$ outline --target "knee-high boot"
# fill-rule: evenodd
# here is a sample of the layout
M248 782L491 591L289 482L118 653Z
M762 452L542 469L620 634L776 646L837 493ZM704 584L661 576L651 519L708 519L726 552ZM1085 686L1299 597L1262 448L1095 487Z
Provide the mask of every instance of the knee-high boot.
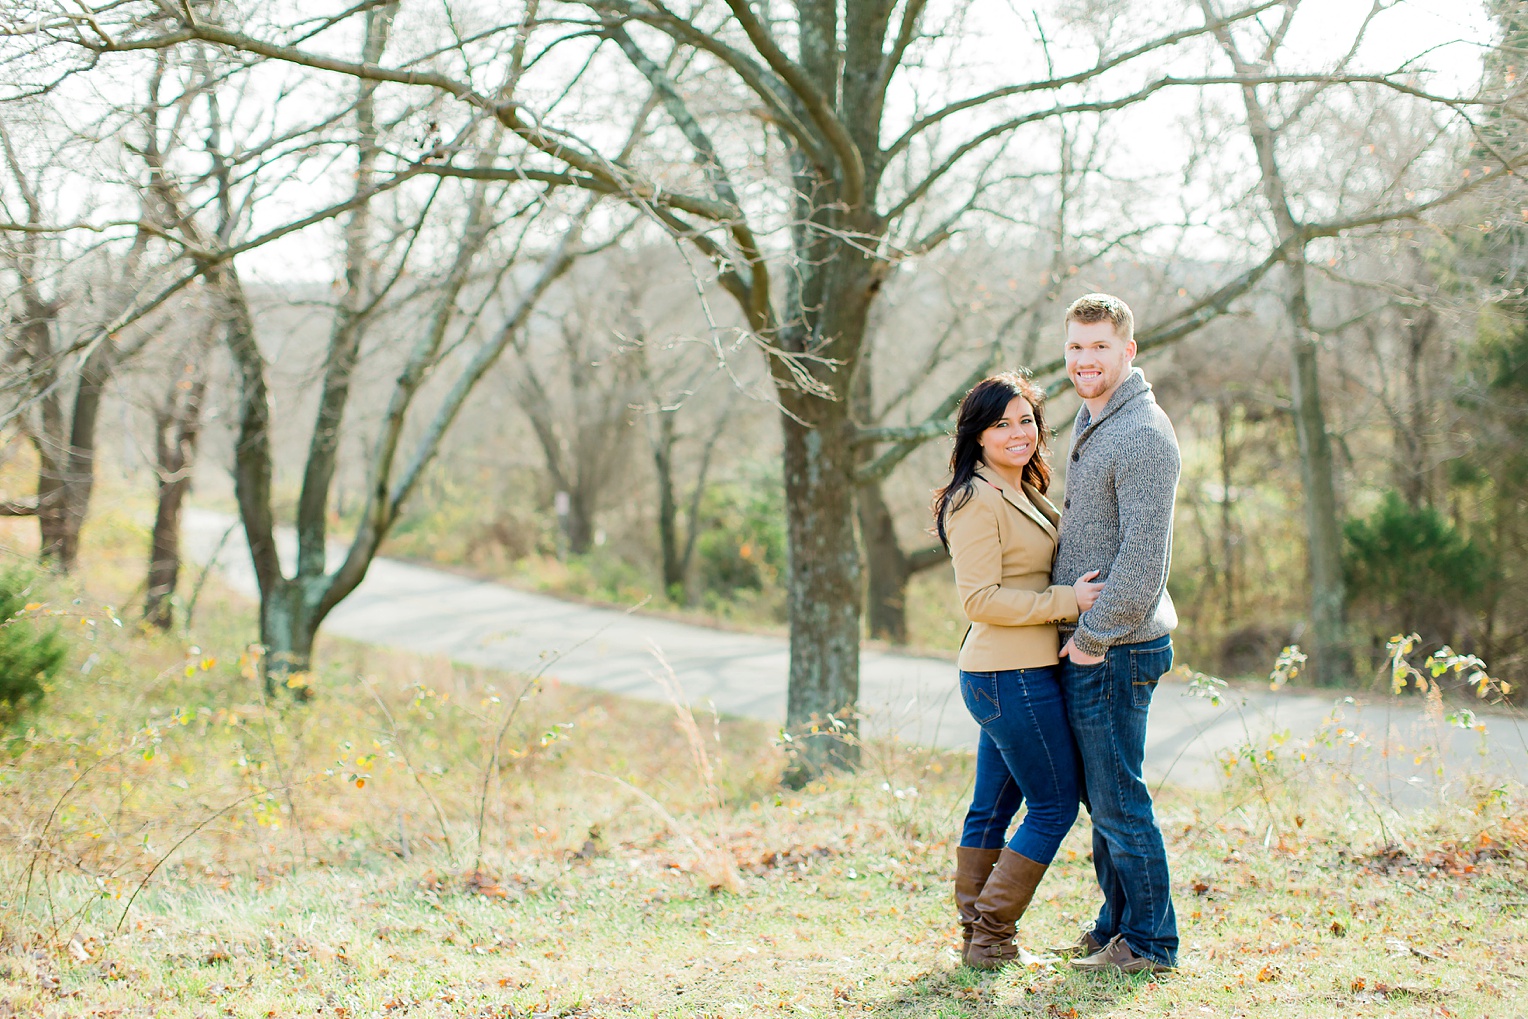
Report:
M1001 850L999 860L989 876L974 906L976 919L972 926L972 938L966 957L967 964L977 969L998 969L1013 960L1017 953L1014 941L1017 923L1027 908L1048 867L1005 848Z
M976 903L1001 854L1002 849L989 849L961 846L957 848L957 865L955 881L955 897L957 912L962 929L961 961L967 963L974 925L977 919Z

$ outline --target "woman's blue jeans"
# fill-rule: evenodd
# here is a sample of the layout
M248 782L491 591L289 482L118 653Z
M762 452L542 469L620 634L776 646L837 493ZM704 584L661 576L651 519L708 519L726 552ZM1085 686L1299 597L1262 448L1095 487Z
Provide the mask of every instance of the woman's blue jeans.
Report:
M1061 692L1059 666L1046 667L990 672L960 672L960 690L966 706L982 730L977 747L975 790L962 832L961 846L989 849L1002 848L1009 825L1022 804L1028 807L1022 822L1006 847L1036 863L1049 864L1079 813L1078 757Z

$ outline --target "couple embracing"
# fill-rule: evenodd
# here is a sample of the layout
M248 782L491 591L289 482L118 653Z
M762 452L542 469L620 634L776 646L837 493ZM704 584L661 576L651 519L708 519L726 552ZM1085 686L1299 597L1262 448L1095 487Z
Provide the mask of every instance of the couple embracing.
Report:
M951 553L959 596L971 624L959 653L961 695L981 729L977 751L975 789L957 852L955 898L964 936L962 960L975 968L996 969L1016 958L1016 927L1082 804L1093 825L1093 862L1103 900L1095 925L1067 950L1079 969L1160 972L1175 967L1178 941L1165 849L1142 773L1148 707L1158 680L1170 667L1176 614L1166 588L1179 454L1174 431L1134 360L1133 315L1124 301L1092 293L1071 304L1064 319L1066 370L1083 404L1074 424L1063 507L1059 512L1045 496L1051 477L1042 390L1020 374L987 377L966 395L959 410L950 481L935 497L936 530ZM1022 804L1028 809L1011 839L1006 831Z

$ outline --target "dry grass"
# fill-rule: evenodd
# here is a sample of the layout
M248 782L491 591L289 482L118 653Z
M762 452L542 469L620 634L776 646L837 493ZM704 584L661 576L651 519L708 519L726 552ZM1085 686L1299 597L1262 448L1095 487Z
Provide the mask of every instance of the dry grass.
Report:
M1517 792L1496 789L1415 815L1372 809L1336 785L1292 769L1258 790L1240 772L1213 794L1167 789L1158 804L1172 859L1184 947L1179 973L1167 978L1085 978L1050 964L979 976L956 965L949 893L952 840L969 783L970 757L879 744L864 772L789 795L776 786L783 762L767 727L408 656L328 642L312 703L263 703L246 654L250 607L211 584L191 642L115 628L99 606L132 590L142 537L120 523L89 555L92 590L77 607L63 590L50 603L86 615L71 671L0 765L0 1016L645 1016L838 1015L943 1016L1517 1016L1528 1014L1528 828ZM1031 951L1070 941L1096 904L1084 822L1069 837L1022 928Z

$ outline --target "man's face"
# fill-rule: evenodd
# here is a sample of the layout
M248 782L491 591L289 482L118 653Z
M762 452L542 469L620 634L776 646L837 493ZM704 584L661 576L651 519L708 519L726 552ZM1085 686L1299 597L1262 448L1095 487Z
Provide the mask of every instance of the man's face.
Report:
M1135 340L1122 340L1112 323L1106 319L1095 323L1068 322L1066 331L1065 358L1068 375L1080 397L1085 400L1094 400L1112 394L1122 381L1136 352Z

